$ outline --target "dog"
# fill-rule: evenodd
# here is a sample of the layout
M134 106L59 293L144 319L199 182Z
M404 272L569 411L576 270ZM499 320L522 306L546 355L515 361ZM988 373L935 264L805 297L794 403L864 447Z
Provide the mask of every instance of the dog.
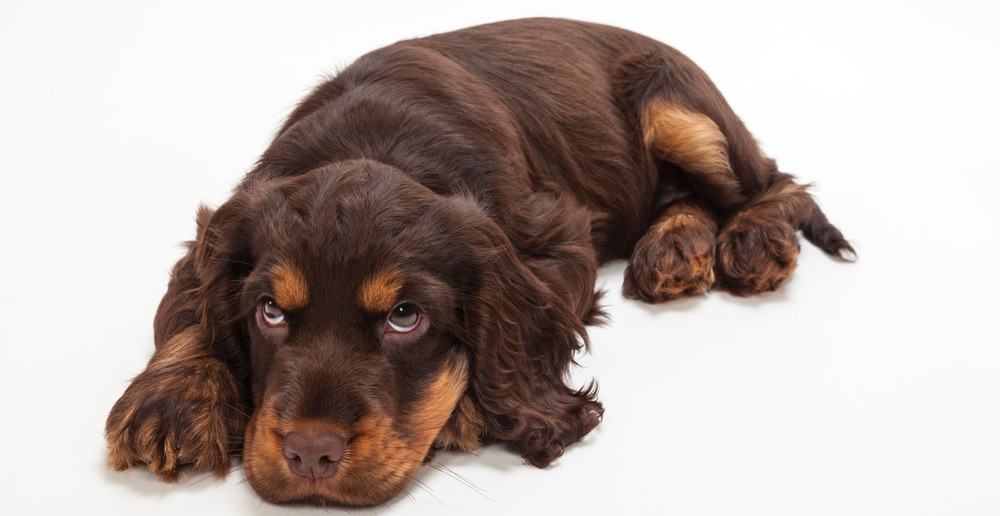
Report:
M575 353L587 347L586 326L603 320L594 283L599 264L627 258L623 295L655 304L719 288L743 296L777 289L793 272L799 250L797 231L834 258L852 259L854 251L805 190L766 156L705 73L671 46L614 27L557 19L528 19L496 23L396 43L363 56L317 88L294 109L256 165L218 210L199 209L196 238L176 265L154 320L155 354L112 409L106 424L109 464L118 471L141 464L168 481L188 470L227 473L231 457L241 454L249 484L265 501L372 506L396 495L436 448L471 451L488 441L506 443L532 465L544 468L599 424L604 414L593 383L577 390L564 382Z

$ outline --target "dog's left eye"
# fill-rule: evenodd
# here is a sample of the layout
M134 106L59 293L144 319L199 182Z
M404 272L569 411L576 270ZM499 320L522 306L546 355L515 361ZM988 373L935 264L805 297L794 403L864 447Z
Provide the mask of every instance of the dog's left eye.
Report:
M277 327L283 325L285 322L285 313L275 304L273 300L268 299L261 303L259 309L260 318L267 327Z
M386 321L389 328L393 331L401 333L407 333L414 330L419 325L421 316L419 308L412 303L400 303L395 306L389 314Z

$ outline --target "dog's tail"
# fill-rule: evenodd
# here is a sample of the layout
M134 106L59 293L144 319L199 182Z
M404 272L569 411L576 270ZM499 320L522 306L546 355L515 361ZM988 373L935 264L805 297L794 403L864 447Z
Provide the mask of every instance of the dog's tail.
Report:
M806 239L829 255L845 261L852 262L856 261L857 257L856 251L844 237L839 229L829 222L826 216L810 194L804 196L807 201L807 209L799 227Z

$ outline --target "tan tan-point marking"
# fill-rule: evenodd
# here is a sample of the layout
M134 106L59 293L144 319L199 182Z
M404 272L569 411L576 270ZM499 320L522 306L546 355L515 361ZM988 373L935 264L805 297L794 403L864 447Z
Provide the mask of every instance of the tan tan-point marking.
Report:
M435 445L444 448L457 448L467 452L474 451L480 447L481 441L485 434L486 424L472 399L467 394L459 402L449 422L443 427L435 440Z
M308 302L308 285L300 269L287 262L279 262L272 270L272 292L279 307L286 310L295 310L304 307Z
M363 282L358 293L359 302L365 310L376 313L387 312L394 306L405 281L401 273L394 269L386 271L378 272Z
M683 213L679 213L664 218L655 224L654 229L656 235L661 236L668 232L681 227L698 223L700 223L700 219L691 214Z
M727 150L727 140L714 121L704 115L663 100L654 100L647 105L643 118L644 140L646 146L663 159L670 161L689 171L706 172L730 172L730 167Z
M430 430L430 434L422 434L421 441L426 440L427 446L449 419L468 387L468 364L464 357L459 356L452 362L447 363L432 384L428 387L426 395L412 416L412 422L416 428Z

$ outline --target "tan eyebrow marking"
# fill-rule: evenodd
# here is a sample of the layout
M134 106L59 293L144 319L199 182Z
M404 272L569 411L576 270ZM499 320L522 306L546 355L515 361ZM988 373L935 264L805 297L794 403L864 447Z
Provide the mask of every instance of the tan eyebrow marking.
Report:
M281 261L272 270L272 281L271 285L275 300L280 308L288 310L300 309L308 303L308 285L300 269L286 261Z
M377 313L388 312L394 305L404 284L403 275L397 270L392 269L385 271L379 272L368 278L362 284L358 293L359 302L364 309L370 312Z

